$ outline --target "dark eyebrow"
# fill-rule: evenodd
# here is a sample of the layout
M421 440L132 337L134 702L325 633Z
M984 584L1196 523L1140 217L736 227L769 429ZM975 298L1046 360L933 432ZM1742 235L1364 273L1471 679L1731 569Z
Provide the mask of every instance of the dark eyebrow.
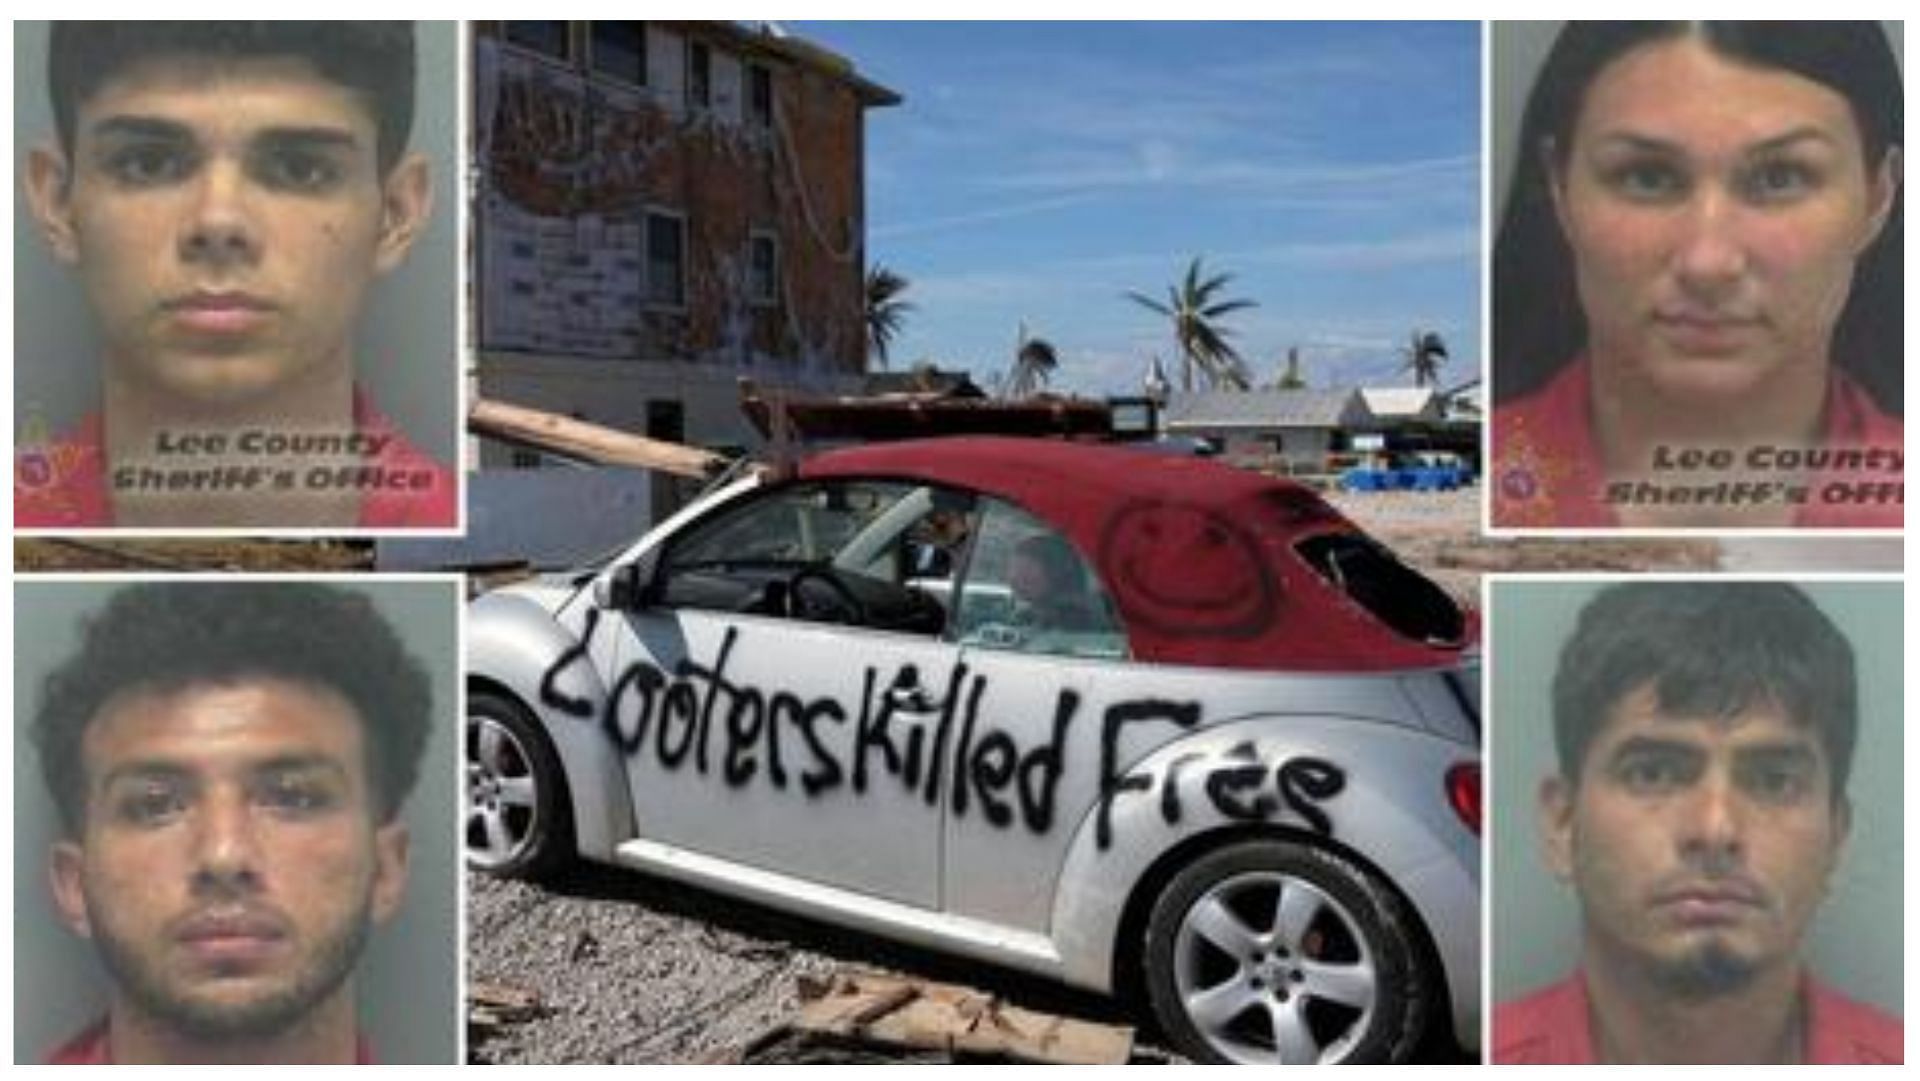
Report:
M93 124L90 129L95 136L105 138L161 140L180 142L190 142L194 139L189 128L178 122L147 116L116 115L107 117Z
M1740 759L1748 761L1776 762L1797 765L1813 765L1819 761L1812 745L1804 743L1778 743L1740 749L1736 754Z
M1597 142L1600 147L1610 147L1610 144L1624 144L1628 149L1643 153L1655 153L1674 154L1682 152L1677 144L1661 139L1629 132L1609 132L1602 135Z
M275 150L295 149L312 150L353 150L358 148L359 141L352 132L333 128L282 128L269 129L257 135L255 142Z
M309 772L325 772L345 777L346 770L342 763L330 756L319 754L295 754L273 757L250 766L248 772L255 775Z
M194 772L187 767L166 761L138 760L116 766L101 777L100 788L105 789L122 782L154 780L190 780Z
M1755 155L1777 152L1799 142L1816 142L1833 146L1836 142L1831 133L1814 126L1804 126L1763 141L1751 149L1749 153Z
M1646 736L1635 736L1624 740L1613 748L1609 759L1616 761L1632 755L1643 754L1701 754L1700 748L1690 742L1662 739Z

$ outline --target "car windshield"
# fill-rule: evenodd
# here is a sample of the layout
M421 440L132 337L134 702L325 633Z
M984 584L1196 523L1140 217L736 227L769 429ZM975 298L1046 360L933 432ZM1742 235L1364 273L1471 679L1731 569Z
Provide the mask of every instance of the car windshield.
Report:
M797 485L721 515L703 525L675 545L670 563L677 568L757 563L812 564L835 562L838 555L912 492L913 486L891 483L843 485Z

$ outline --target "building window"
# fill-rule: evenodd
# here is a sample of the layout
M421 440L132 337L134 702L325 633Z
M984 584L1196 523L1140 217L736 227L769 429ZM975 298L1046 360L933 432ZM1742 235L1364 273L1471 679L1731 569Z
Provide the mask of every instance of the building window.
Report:
M647 44L644 24L624 21L595 21L591 27L591 68L596 73L608 76L636 85L645 85L647 81Z
M748 297L751 302L758 305L773 305L778 303L780 290L779 273L779 256L777 236L770 233L754 232L749 238L748 281Z
M689 42L687 71L688 101L691 108L706 109L711 106L711 78L712 60L710 47L700 41Z
M646 246L647 250L646 299L650 305L681 308L685 303L685 223L679 216L649 211L646 216Z
M773 123L773 83L771 70L763 65L751 64L747 66L749 118L754 124L761 127L771 127Z
M552 21L507 21L502 24L506 41L518 47L563 61L571 60L569 23L562 20Z

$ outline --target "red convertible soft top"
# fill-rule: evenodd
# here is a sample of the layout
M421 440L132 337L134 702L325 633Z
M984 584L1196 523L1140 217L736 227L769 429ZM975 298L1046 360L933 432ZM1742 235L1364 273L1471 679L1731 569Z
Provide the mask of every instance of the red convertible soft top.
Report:
M1472 633L1471 622L1430 582L1396 562L1309 488L1203 459L1160 455L1117 447L1032 439L970 437L876 444L824 453L801 463L800 476L918 479L981 492L1011 501L1061 530L1098 571L1125 619L1133 655L1141 661L1269 670L1370 671L1453 664Z

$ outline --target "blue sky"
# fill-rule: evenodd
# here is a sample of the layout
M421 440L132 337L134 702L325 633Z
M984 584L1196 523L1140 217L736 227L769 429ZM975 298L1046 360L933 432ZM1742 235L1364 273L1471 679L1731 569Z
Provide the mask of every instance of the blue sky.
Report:
M1122 297L1131 288L1161 298L1195 255L1236 276L1228 294L1260 303L1229 318L1236 345L1263 383L1277 375L1289 346L1298 346L1310 386L1403 383L1401 351L1412 328L1439 330L1453 355L1441 378L1450 386L1478 367L1480 354L1479 27L1472 23L790 23L787 30L847 56L863 74L903 94L904 104L868 113L868 256L908 276L915 307L891 353L896 369L923 359L971 369L982 382L1007 367L1023 320L1062 354L1054 388L1087 393L1135 393L1156 351L1178 382L1168 321Z

